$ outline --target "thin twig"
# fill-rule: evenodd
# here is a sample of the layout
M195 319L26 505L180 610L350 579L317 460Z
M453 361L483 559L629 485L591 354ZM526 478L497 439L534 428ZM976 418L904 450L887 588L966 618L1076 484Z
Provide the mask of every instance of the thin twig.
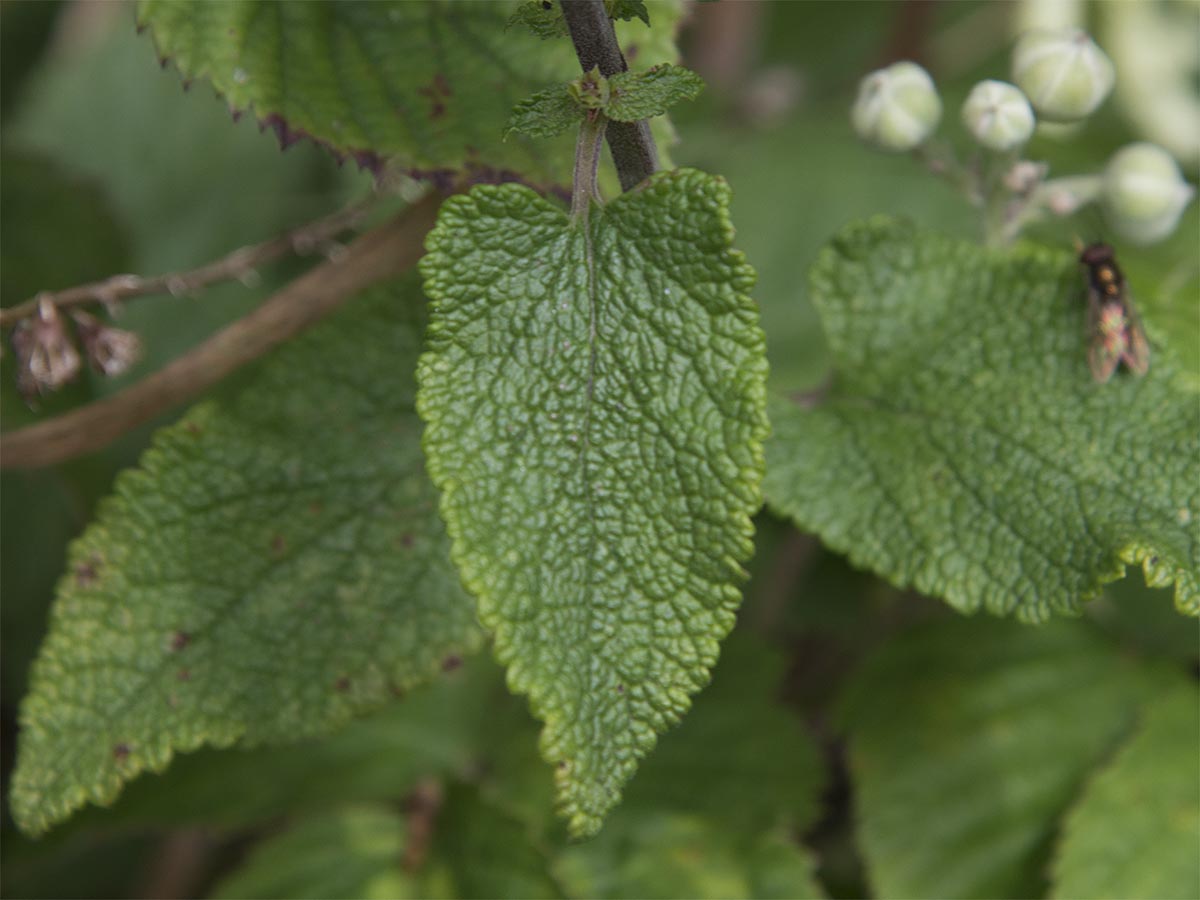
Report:
M586 73L598 66L601 75L608 77L628 70L628 66L617 41L612 21L608 17L603 0L561 0L563 14L582 69ZM648 122L644 120L635 123L609 122L606 135L623 191L629 190L658 170L657 148L651 135Z
M44 291L26 302L0 310L0 327L10 327L35 313L40 302L47 300L59 309L96 303L108 305L134 297L163 294L179 295L189 293L218 282L247 278L260 266L290 253L307 254L324 247L336 236L360 223L374 201L369 199L255 245L242 247L215 261L189 271L150 277L127 274L115 275L101 281L72 287L57 291Z
M0 436L0 468L34 468L55 464L102 448L127 431L200 394L239 367L255 359L317 321L366 288L411 268L423 253L423 238L432 226L442 196L431 194L386 224L354 240L338 258L327 260L282 288L251 313L233 323L152 375L116 394L47 421Z

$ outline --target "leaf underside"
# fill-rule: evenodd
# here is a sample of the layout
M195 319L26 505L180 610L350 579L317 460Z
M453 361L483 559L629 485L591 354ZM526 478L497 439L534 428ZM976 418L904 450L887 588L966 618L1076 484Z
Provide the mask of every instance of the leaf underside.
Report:
M40 832L87 802L109 803L138 772L163 770L175 752L214 744L285 742L327 732L436 673L443 663L478 646L473 607L450 563L433 487L423 471L413 377L423 324L418 286L413 279L364 294L333 318L275 353L236 392L195 407L180 423L161 430L138 468L124 473L93 523L73 546L21 716L21 734L10 803L19 826Z
M565 213L522 186L481 187L445 203L421 267L433 309L427 354L421 358L419 408L427 423L425 446L430 474L442 491L442 511L453 540L453 556L489 630L514 690L530 695L535 714L545 722L541 751L556 768L560 804L576 835L592 834L659 733L678 720L707 677L739 602L740 561L749 556L765 431L764 344L753 303L745 296L754 274L730 245L726 184L697 171L666 172L592 213L586 225L570 226Z
M982 609L1039 622L1054 612L1072 614L1132 564L1141 564L1151 586L1174 584L1177 609L1200 615L1200 400L1166 352L1159 352L1143 379L1121 372L1109 384L1094 384L1088 369L1085 307L1076 264L1065 254L1027 247L1006 253L914 230L899 221L877 219L849 228L825 250L812 271L812 289L835 359L834 384L815 409L782 400L773 403L765 493L769 504L860 564L896 582L942 598L963 611Z
M280 3L269 0L212 3L207 0L141 0L137 23L150 29L160 56L173 61L185 78L208 78L234 111L252 110L262 124L274 128L283 147L305 136L377 172L387 160L416 177L446 184L465 178L475 182L524 180L546 186L570 184L574 143L568 138L551 143L520 137L502 139L509 113L518 101L539 89L578 76L579 68L569 39L543 40L522 28L505 28L515 4L485 0L461 0L453 3L405 0L346 0L336 3ZM618 23L618 35L627 54L645 64L676 60L674 37L682 6L676 1L653 3L653 26Z

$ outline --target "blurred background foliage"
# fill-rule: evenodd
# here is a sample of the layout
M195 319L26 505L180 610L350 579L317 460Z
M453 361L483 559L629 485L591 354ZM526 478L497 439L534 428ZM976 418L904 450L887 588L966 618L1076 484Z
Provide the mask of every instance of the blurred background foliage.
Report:
M546 862L559 836L549 810L550 780L536 756L534 724L485 658L327 740L280 749L201 752L179 759L167 773L135 782L112 810L90 810L37 842L20 837L3 814L3 893L9 896L193 896L219 889L226 896L399 895L668 894L674 865L689 894L770 893L770 873L816 870L813 894L860 897L871 890L854 829L843 726L836 712L846 681L877 648L953 616L942 604L889 588L764 513L739 631L694 715L647 762L601 839ZM320 215L370 190L370 178L304 141L284 152L248 118L236 122L205 83L183 92L176 72L160 70L151 41L134 33L132 7L124 3L0 2L0 298L9 306L35 293L126 271L149 274L186 269ZM693 5L681 39L686 63L704 74L710 87L699 102L677 108L675 160L723 175L733 187L737 242L756 268L774 390L808 390L821 383L829 363L819 323L806 297L806 272L822 243L844 223L879 211L906 215L929 227L970 237L979 226L961 199L907 156L885 156L858 144L847 115L860 76L894 59L915 58L933 73L945 101L944 133L961 135L957 107L977 79L1007 77L1010 42L1034 4L902 2L724 2ZM80 532L117 471L133 463L153 429L146 426L92 457L52 469L2 475L2 655L0 701L4 779L11 772L17 711L69 540ZM307 264L293 260L268 267L255 285L225 284L196 297L164 297L128 303L118 323L142 335L147 355L129 374L110 382L90 376L30 410L14 392L11 353L3 357L3 419L8 430L87 401L142 377L252 307ZM1152 336L1169 342L1194 371L1200 363L1200 217L1194 202L1172 240L1121 254ZM1111 589L1074 628L1105 637L1117 655L1196 672L1198 624L1174 614L1167 593L1147 590L1136 573ZM1147 112L1120 93L1069 137L1037 137L1030 155L1050 161L1054 175L1097 170L1121 144L1148 137ZM721 783L705 809L689 802L690 785L715 783L700 760L689 770L687 734L697 742L730 747L729 773L754 771L756 784ZM1075 220L1042 225L1033 237L1057 246L1108 236L1098 215L1086 213ZM792 811L775 835L726 859L729 836L744 834L748 807L759 825L783 803ZM1034 836L1016 881L998 881L1006 890L1039 888L1050 850L1046 836ZM312 861L315 874L353 858L334 881L284 877L285 861L331 847L343 849ZM1068 5L1086 18L1101 43L1121 30L1119 4ZM745 687L760 710L721 701L723 678ZM1165 5L1200 39L1200 18L1189 3ZM389 865L389 840L417 854L408 868ZM770 720L765 742L737 736ZM1197 156L1181 159L1187 179L1197 181ZM994 622L975 621L954 626L981 634ZM771 645L769 666L751 645ZM408 871L428 859L422 882Z

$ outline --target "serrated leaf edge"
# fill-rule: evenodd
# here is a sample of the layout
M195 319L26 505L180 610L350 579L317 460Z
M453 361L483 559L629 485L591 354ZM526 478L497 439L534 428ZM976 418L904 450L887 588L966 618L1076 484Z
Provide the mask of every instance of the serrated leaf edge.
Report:
M550 715L533 679L527 675L506 635L503 621L490 613L491 601L486 581L469 565L460 522L450 500L458 486L427 451L426 464L428 473L440 491L439 509L451 540L451 557L468 592L478 600L480 620L491 636L494 656L505 668L509 691L526 697L534 717L542 723L538 747L545 761L553 766L558 811L567 817L571 835L578 840L597 834L604 820L576 807L567 796L572 788L570 762L554 746L553 723L560 717ZM742 477L740 485L760 499L751 512L739 513L731 524L741 534L744 543L742 559L727 559L734 580L741 581L749 576L742 564L753 552L754 523L751 517L761 504L761 485L765 472L765 441L771 431L766 412L766 386L767 368L765 336L759 326L757 343L762 352L759 376L750 386L761 416L750 448L756 465L753 471L739 470ZM682 168L656 173L632 191L615 198L608 206L628 201L629 195L652 190L672 180L703 180L715 190L714 209L732 267L752 286L755 275L742 252L732 247L735 231L729 213L731 191L725 179L692 169ZM427 297L435 311L442 298L438 274L440 243L444 239L442 214L426 241L426 254L419 264ZM438 411L427 402L420 388L438 356L426 349L418 362L417 411L428 427L423 434L428 435L440 418ZM474 206L473 195L498 197L508 187L483 185L472 189L470 194L450 197L441 209L449 218ZM672 719L677 724L690 707L693 695L708 682L719 655L719 639L712 659L704 662L708 678L681 701L681 712ZM516 186L529 192L529 202L545 205L544 212L561 218L564 229L570 226L567 215L524 186ZM641 758L651 752L659 736L652 732L636 745ZM732 583L722 586L735 608L741 602L741 590ZM637 770L635 760L624 774L622 785ZM750 296L740 291L738 296L758 310ZM725 634L732 630L734 614L731 610ZM619 792L609 809L619 801Z

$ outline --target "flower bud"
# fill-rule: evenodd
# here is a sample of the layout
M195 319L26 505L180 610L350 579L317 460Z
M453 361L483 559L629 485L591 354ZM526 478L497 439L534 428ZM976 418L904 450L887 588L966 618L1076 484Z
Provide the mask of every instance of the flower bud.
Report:
M76 377L81 367L80 357L54 304L46 299L41 299L37 310L31 317L20 322L13 331L11 339L18 366L17 378L19 391L26 399L58 389Z
M1089 115L1101 104L1111 91L1115 78L1113 65L1105 54L1084 31L1072 28L1059 31L1035 31L1027 33L1018 40L1013 57L1013 80L1027 96L1040 117L1053 122L1067 122L1079 120Z
M1024 144L1032 135L1035 123L1033 111L1023 93L1013 85L995 80L986 80L976 85L970 93L962 109L963 122L976 141L987 149L999 152L1011 150Z
M925 142L937 127L941 116L942 104L931 78L923 68L912 62L900 62L865 76L860 83L858 95L852 111L853 126L859 137L880 149L901 152L911 150Z
M1152 243L1167 237L1175 228L1182 213L1196 192L1182 177L1179 167L1169 153L1157 145L1141 142L1125 146L1113 156L1104 170L1101 199L1106 215L1113 227L1125 237L1137 243Z
M587 72L582 76L568 83L568 91L575 102L585 109L603 109L609 102L611 95L611 87L609 81L599 72L599 67L595 66L591 71Z
M96 372L108 377L120 375L141 357L141 343L137 335L125 330L106 325L87 313L77 312L72 315L76 323L78 335L89 363Z

